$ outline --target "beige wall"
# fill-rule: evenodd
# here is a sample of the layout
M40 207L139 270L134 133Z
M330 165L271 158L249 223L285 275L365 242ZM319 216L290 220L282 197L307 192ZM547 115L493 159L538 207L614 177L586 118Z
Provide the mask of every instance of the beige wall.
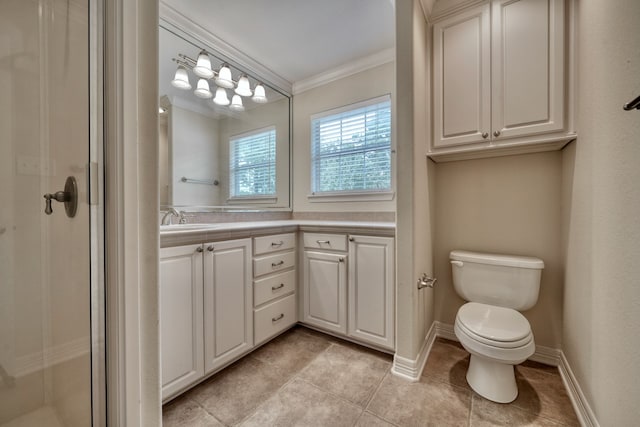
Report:
M185 177L193 179L208 180L220 179L218 160L220 156L219 120L195 112L172 105L169 110L169 154L170 164L168 173L169 179L169 194L170 204L178 206L196 205L201 206L215 206L221 204L221 186L216 186L181 182L181 178Z
M640 412L638 405L640 393L640 336L637 332L640 328L640 193L640 111L622 111L622 104L640 94L640 33L637 28L637 21L640 16L640 2L633 0L616 1L614 6L607 0L579 1L578 19L579 61L578 141L564 151L563 212L564 250L566 267L564 307L563 351L601 426L618 426L637 425Z
M436 164L435 231L435 268L438 281L435 294L435 319L453 325L457 310L464 302L453 289L448 253L455 249L535 256L544 260L545 266L542 277L539 299L535 307L523 313L530 321L537 345L559 348L561 343L562 323L563 272L561 254L561 203L562 157L560 151Z
M395 200L379 202L309 202L310 186L310 119L311 115L335 108L340 107L387 94L392 94L392 103L395 80L393 62L382 65L294 95L293 103L293 210L305 212L313 211L328 212L373 211L395 211Z

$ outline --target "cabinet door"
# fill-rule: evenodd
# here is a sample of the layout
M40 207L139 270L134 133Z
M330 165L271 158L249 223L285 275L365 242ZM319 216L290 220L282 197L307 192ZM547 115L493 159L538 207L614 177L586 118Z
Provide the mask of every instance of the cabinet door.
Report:
M488 141L491 123L490 28L490 6L487 4L461 13L434 24L433 31L433 83L434 148Z
M303 270L304 274L303 285L304 296L303 315L304 322L335 332L346 334L347 330L347 325L346 255L309 251L305 251Z
M491 135L495 140L563 130L564 123L564 5L562 0L495 0L492 5L492 85L493 89L492 106L492 132L499 132L499 136Z
M351 236L349 244L349 322L348 335L366 342L391 349L394 349L394 329L395 309L394 299L395 285L394 239L386 237Z
M196 381L204 375L203 342L203 261L200 244L179 247L161 248L160 255L159 293L160 297L160 335L162 398L167 398Z
M205 244L204 261L204 326L205 348L205 373L209 373L244 353L253 347L253 311L251 283L252 279L251 256L251 239L242 239L231 241Z

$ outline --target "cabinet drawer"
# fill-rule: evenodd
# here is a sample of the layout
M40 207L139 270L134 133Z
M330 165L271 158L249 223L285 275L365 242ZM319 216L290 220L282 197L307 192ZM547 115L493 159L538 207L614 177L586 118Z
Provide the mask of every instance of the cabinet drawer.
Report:
M258 277L267 274L287 269L295 265L295 251L290 251L288 252L270 255L254 259L254 277Z
M284 273L254 281L254 306L258 306L295 290L295 270L291 270Z
M295 248L295 233L286 233L288 234L283 234L260 237L254 238L254 255L264 254L284 250Z
M296 312L296 304L295 293L282 299L274 302L262 308L255 310L254 318L255 344L257 345L276 334L282 331L297 321Z
M340 251L347 251L347 236L340 234L309 233L304 233L304 247L309 248Z

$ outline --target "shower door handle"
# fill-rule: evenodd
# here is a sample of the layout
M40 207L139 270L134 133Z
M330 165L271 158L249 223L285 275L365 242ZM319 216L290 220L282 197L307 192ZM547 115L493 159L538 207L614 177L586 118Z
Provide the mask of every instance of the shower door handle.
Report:
M52 205L52 200L64 203L66 213L69 218L73 218L75 216L77 209L77 200L78 196L76 179L72 176L68 176L66 180L64 190L53 193L48 193L44 195L46 202L45 209L45 213L50 216L53 212Z

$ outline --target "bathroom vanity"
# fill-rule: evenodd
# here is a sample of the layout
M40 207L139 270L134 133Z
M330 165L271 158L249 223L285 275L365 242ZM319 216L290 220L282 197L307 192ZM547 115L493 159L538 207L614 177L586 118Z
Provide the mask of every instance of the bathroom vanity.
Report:
M161 227L160 274L160 320L162 383L162 399L167 401L277 336L299 322L314 328L385 351L395 351L395 261L394 257L395 224L386 222L284 221L274 221L209 224L187 224Z

